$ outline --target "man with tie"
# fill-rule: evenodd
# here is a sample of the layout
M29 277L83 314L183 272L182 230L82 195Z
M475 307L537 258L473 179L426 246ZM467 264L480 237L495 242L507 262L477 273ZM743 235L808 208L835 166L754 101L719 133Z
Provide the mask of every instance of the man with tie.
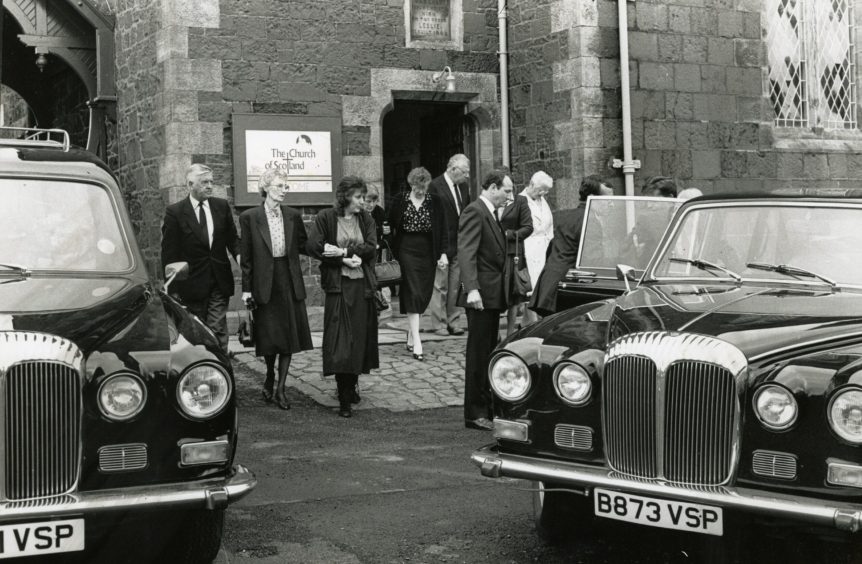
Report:
M493 169L484 179L479 199L465 207L459 222L458 256L461 263L461 281L464 289L459 304L466 308L469 333L466 346L464 412L465 427L483 430L493 430L490 386L487 375L488 361L498 339L501 312L507 308L503 279L506 256L506 240L495 211L507 201L513 190L513 183L507 172Z
M458 259L458 233L459 217L471 200L467 183L470 173L470 160L463 154L455 154L449 159L446 171L431 181L428 188L428 193L433 194L441 201L448 231L448 247L446 251L449 263L444 267L438 266L436 271L433 291L430 306L435 333L442 336L451 335L462 335L465 331L457 325L458 319L461 313L457 303L460 280L460 267Z
M234 283L228 253L239 263L240 243L230 206L226 200L212 196L213 186L213 174L210 168L201 164L192 164L187 171L188 197L167 207L162 228L162 266L175 262L184 261L189 263L189 275L185 280L174 282L171 286L171 294L181 299L185 306L214 332L223 350L227 351L228 339L226 317L229 299L233 295Z

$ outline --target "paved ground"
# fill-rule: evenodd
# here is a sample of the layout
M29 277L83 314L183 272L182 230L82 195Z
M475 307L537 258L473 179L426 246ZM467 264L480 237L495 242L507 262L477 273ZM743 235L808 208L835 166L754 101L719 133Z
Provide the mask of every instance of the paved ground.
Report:
M378 332L379 344L380 368L369 375L360 375L360 393L363 401L354 409L362 410L380 408L396 411L405 411L463 405L464 377L464 354L467 336L438 336L430 331L430 318L424 315L421 323L425 362L412 359L412 354L405 349L406 337L406 318L398 313L381 319ZM294 355L289 374L288 385L311 398L318 404L329 407L337 407L336 385L333 377L323 378L321 366L321 332L315 330L312 334L315 350ZM263 359L255 356L253 348L245 348L233 337L229 347L235 354L235 360L260 375L259 385L262 385L265 366ZM243 382L250 386L254 382Z

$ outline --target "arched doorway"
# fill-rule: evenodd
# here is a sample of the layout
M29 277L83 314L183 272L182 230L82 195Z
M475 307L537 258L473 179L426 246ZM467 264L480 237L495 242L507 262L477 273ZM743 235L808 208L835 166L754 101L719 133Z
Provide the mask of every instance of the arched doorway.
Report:
M94 152L116 169L116 159L110 149L116 119L113 48L113 20L101 12L88 0L3 0L0 49L0 82L13 90L24 100L31 110L28 127L58 127L68 131L73 142Z
M435 177L443 173L450 157L458 153L465 153L472 163L476 163L476 123L465 111L466 103L399 99L394 99L391 110L384 116L382 126L384 197L390 199L400 191L407 189L406 176L412 168L423 166ZM470 183L473 192L478 184L473 178ZM475 175L478 167L474 166L470 169Z

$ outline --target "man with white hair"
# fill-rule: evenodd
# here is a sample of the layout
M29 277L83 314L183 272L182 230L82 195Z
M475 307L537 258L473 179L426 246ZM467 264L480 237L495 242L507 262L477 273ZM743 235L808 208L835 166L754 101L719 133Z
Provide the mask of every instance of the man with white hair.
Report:
M171 286L171 294L181 299L185 306L214 332L223 350L227 352L228 341L226 316L229 300L234 290L234 282L228 252L239 262L240 242L229 203L221 198L213 197L213 174L210 168L202 164L192 164L187 171L186 178L189 196L167 207L162 228L162 249L161 256L163 269L169 263L184 261L189 263L189 274L185 280L174 282Z
M698 197L703 195L703 192L699 189L695 187L690 187L683 190L677 195L677 200L684 201Z

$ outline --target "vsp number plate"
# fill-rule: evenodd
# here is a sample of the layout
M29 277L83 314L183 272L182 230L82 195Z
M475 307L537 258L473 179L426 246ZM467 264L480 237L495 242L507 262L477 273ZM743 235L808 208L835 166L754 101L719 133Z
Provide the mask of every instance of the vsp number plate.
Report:
M599 489L594 489L594 506L596 516L651 526L718 536L723 535L723 517L721 508L697 504L645 497Z
M69 520L16 524L0 526L0 559L17 557L49 554L84 550L85 540L85 532L84 519L73 519Z

